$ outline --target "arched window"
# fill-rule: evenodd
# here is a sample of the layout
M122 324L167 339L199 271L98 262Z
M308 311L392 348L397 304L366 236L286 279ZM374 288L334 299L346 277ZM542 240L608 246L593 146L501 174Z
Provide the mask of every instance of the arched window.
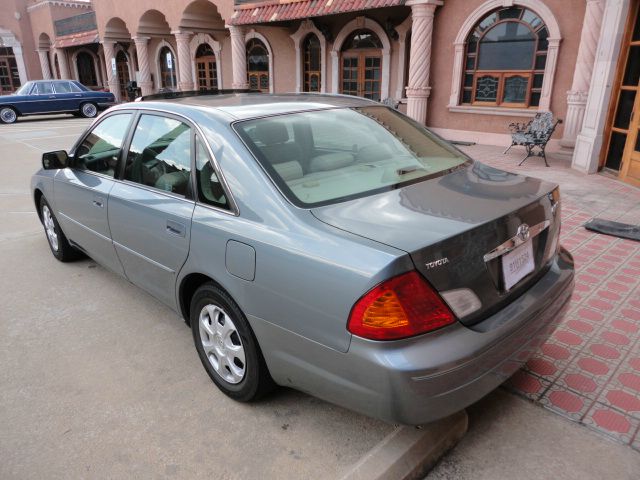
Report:
M269 92L270 83L269 74L269 56L268 51L263 42L258 39L254 38L248 41L246 48L247 64L247 70L249 89L258 90L262 92Z
M169 47L165 46L160 51L160 72L161 88L167 88L174 89L177 87L176 70L176 64L174 55Z
M120 93L122 99L128 99L128 93L126 89L127 84L130 80L129 71L128 59L123 50L119 50L116 55L116 70L117 74Z
M204 43L199 45L196 51L196 67L198 86L199 90L213 89L218 89L217 76L217 67L215 54L209 43Z
M304 79L303 92L320 92L321 86L321 46L318 38L315 34L311 33L303 40L303 65Z
M461 103L466 104L509 107L537 107L540 103L541 93L548 47L548 30L540 17L532 11L525 8L515 6L497 10L491 13L478 22L467 38Z
M353 31L343 44L341 54L341 93L358 96L380 101L381 97L382 67L382 43L375 33L367 29Z
M78 73L78 79L83 85L90 86L97 86L98 83L95 70L95 66L93 57L87 52L80 52L77 56L76 61Z

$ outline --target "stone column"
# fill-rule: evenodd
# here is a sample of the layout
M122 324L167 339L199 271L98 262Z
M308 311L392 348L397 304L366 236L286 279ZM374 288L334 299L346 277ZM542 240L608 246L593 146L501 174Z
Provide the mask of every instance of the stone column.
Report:
M178 86L181 91L188 91L194 89L194 84L192 70L192 65L190 47L190 42L192 35L192 33L178 31L173 33L176 39L177 45L177 56L179 79Z
M107 73L107 82L109 87L109 91L115 96L116 103L122 101L117 74L117 72L113 67L113 62L115 59L115 41L104 40L102 43L106 69Z
M587 173L593 173L597 172L600 153L603 143L603 136L614 79L626 20L629 10L629 0L607 0L604 8L593 68L581 130L576 140L572 161L572 167Z
M149 37L137 37L133 38L136 48L138 63L138 86L141 90L142 96L153 94L153 85L151 80L149 63L148 52L148 45Z
M37 50L41 66L42 74L44 80L48 80L52 79L51 69L49 63L49 54L48 50L39 49Z
M426 123L427 113L427 103L430 92L429 82L434 14L437 7L443 3L441 0L409 0L406 5L411 7L412 22L410 58L408 86L406 92L408 100L407 115L421 123Z
M573 148L578 134L582 126L594 64L603 15L604 5L604 0L586 0L586 7L576 64L571 90L567 92L567 101L568 107L564 127L564 133L560 143L565 147Z
M55 49L56 56L57 56L61 79L70 79L70 76L68 63L66 53L62 48Z
M246 65L246 50L244 29L237 26L226 26L229 28L231 37L233 78L232 85L232 89L247 89L248 85Z

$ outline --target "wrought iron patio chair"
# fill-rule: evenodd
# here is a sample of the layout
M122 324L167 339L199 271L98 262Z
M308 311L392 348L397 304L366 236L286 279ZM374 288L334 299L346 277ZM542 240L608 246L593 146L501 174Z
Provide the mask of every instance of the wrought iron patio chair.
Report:
M522 165L530 156L538 156L543 158L546 166L549 167L546 157L545 150L546 146L558 124L562 123L562 119L553 120L553 116L551 112L542 112L536 114L532 120L526 123L513 123L509 124L512 138L512 144L502 153L505 154L513 146L520 145L525 147L527 154L518 165ZM538 151L533 151L537 147Z

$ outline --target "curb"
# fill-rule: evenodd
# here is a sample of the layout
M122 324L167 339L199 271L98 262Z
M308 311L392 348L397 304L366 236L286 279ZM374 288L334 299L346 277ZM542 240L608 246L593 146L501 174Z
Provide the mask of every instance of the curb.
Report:
M399 426L368 452L343 476L341 480L407 480L423 478L427 473L446 452L455 446L467 431L468 417L464 410L448 417L420 427Z

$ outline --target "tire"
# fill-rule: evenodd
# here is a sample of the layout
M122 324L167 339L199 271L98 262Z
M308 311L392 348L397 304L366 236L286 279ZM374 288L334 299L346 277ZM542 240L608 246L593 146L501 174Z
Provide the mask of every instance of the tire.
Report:
M270 375L256 339L243 313L230 296L212 283L206 283L196 291L191 301L190 320L195 346L202 363L209 376L219 389L228 396L238 401L247 402L257 400L274 389L275 385Z
M5 124L11 124L16 122L18 115L15 109L9 106L0 108L0 121Z
M83 256L81 252L71 246L61 229L48 203L42 195L40 202L40 209L42 222L50 249L55 258L62 262L67 262L75 260Z
M93 118L97 116L98 112L97 106L93 103L89 102L85 102L80 105L80 115L85 118Z

